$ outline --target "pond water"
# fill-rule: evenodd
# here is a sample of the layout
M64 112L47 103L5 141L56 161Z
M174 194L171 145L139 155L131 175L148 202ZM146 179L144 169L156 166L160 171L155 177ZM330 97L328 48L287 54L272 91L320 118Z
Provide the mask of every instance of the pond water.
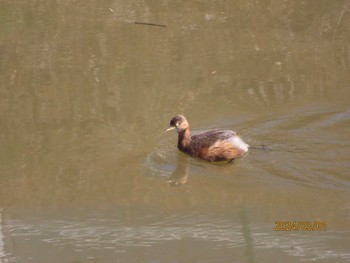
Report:
M350 1L255 1L249 0L227 1L66 1L2 0L0 7L0 262L308 262L350 262L350 250ZM164 132L175 114L185 114L194 133L213 128L235 129L252 148L245 156L230 164L212 164L186 156L176 149L177 137L175 132Z

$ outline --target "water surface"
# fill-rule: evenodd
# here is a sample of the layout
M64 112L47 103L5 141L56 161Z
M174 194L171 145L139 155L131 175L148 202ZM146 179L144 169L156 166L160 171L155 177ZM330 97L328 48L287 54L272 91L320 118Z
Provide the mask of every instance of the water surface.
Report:
M145 1L0 1L0 262L278 262L282 260L290 262L350 262L349 188L350 124L350 6L348 1L222 1L197 2L159 1L153 3ZM247 155L231 164L211 164L185 156L176 149L176 133L164 133L172 116L180 113L186 115L194 133L213 128L235 129L253 148ZM275 231L275 221L295 221L326 222L328 229L320 231ZM155 23L165 27L138 24L134 22Z

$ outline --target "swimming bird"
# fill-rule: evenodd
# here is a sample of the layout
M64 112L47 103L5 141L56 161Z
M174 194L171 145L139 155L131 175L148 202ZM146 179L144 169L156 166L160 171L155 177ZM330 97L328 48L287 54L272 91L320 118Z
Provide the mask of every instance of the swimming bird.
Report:
M178 133L178 149L183 152L192 156L200 158L210 162L226 161L230 161L245 154L249 150L249 145L244 142L233 130L224 130L216 129L207 131L191 136L189 124L184 115L177 115L171 119L169 127L166 131L169 131L175 129Z

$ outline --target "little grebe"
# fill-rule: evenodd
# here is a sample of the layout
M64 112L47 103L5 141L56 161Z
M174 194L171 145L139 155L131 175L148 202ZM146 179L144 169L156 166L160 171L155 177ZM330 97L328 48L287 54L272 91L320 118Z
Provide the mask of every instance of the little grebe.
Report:
M176 129L178 133L178 146L179 150L192 156L213 162L222 161L229 161L241 156L248 151L249 146L232 130L219 130L217 129L204 132L191 136L190 133L189 124L186 118L182 115L177 115L171 119L169 127L166 131Z

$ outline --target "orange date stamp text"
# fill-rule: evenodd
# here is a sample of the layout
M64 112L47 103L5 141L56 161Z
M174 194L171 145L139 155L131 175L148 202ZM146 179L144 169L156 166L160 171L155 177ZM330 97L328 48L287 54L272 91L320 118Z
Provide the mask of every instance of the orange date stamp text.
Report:
M327 229L327 221L275 221L275 231L326 231Z

